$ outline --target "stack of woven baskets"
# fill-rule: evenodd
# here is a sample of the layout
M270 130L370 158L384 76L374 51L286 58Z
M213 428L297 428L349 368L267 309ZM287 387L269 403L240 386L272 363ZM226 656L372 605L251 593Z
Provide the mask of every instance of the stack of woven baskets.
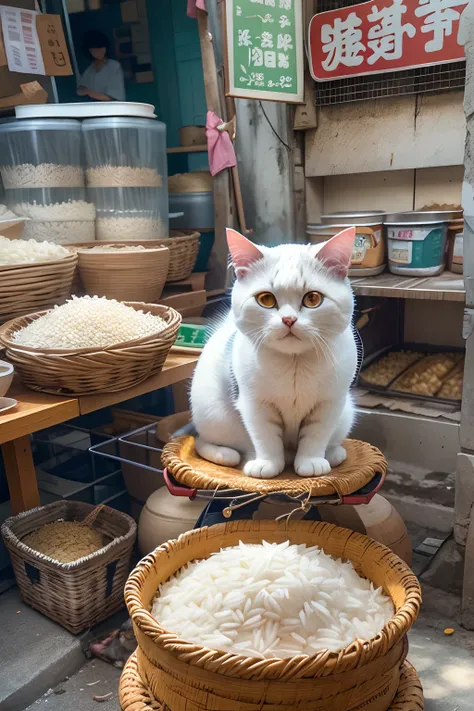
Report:
M416 578L405 564L386 548L362 535L329 524L293 521L287 524L265 521L239 521L188 532L175 541L168 542L142 560L130 577L125 588L125 599L133 622L138 648L128 663L121 678L120 697L122 710L135 711L185 711L189 709L223 711L230 709L296 711L423 711L423 696L416 672L406 661L407 644L406 635L417 616L421 601L420 587ZM224 547L245 543L259 543L263 541L317 545L333 557L350 560L359 573L383 589L392 599L396 612L377 637L365 642L358 641L338 653L322 652L312 657L303 656L289 659L258 659L207 649L186 641L163 629L150 613L151 604L159 585L190 561L205 558Z

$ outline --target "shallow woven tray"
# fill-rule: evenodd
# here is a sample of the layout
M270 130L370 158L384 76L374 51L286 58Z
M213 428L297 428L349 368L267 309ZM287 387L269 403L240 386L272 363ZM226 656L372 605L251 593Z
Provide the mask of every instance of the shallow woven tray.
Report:
M162 305L131 302L123 302L138 310L148 311L163 318L167 323L166 329L147 337L111 346L104 350L87 348L69 349L35 349L24 346L18 346L12 339L12 334L41 316L46 312L35 313L9 321L0 328L0 345L5 347L8 361L13 364L27 386L34 390L63 395L86 395L101 392L117 392L131 387L160 372L171 347L176 339L181 319L180 314L173 309Z
M77 262L77 254L72 254L62 258L41 263L0 266L0 323L34 311L43 310L64 302L70 295Z
M160 298L168 275L170 255L168 247L160 246L135 251L123 250L118 251L106 250L102 252L84 248L78 248L78 271L87 294L101 296L122 301L130 301L150 303L156 303ZM102 246L93 243L91 247ZM118 242L116 246L123 246Z
M249 492L268 493L282 492L294 496L309 493L313 496L346 495L354 493L371 481L376 474L386 474L387 464L384 456L377 448L367 443L356 440L346 440L344 444L348 454L347 460L328 475L312 478L300 477L290 470L273 479L258 479L246 476L240 469L216 465L201 458L196 452L192 435L173 439L164 446L162 457L162 463L179 483L198 489L234 488Z
M122 711L169 711L160 702L155 699L148 687L144 684L139 675L136 655L134 652L127 662L121 675L119 687L119 698ZM417 673L413 666L406 660L402 668L400 682L397 694L387 711L423 711L424 705L422 686Z
M168 273L166 281L170 282L182 280L188 278L193 270L198 256L199 248L199 242L200 232L195 232L188 234L171 232L170 237L162 242L163 246L168 247L170 251L170 260Z

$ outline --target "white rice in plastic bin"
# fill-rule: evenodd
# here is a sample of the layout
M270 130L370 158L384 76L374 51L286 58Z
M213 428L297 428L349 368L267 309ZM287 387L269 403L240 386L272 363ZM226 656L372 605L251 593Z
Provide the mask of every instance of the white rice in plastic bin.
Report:
M0 235L0 266L15 265L57 260L68 256L71 253L65 248L47 241L42 242L38 242L32 239L28 240L22 240L20 239L12 240Z
M60 244L72 244L78 242L91 242L95 241L95 220L87 221L41 221L31 220L24 223L24 235L39 242L47 240Z
M153 603L152 614L165 630L176 634L184 640L209 648L257 658L287 658L300 655L313 655L324 650L336 652L357 640L366 641L376 636L394 614L394 605L380 588L375 589L372 583L360 577L351 563L334 559L315 546L266 543L260 544L245 544L221 550L205 560L189 563L160 587Z
M96 223L96 236L97 240L110 241L122 241L145 240L159 239L166 236L164 222L159 218L140 217L138 213L135 217L132 210L126 217L98 217Z
M96 296L73 297L62 306L56 306L49 312L13 334L12 339L17 345L40 349L49 348L53 349L102 348L153 335L160 332L166 327L166 323L162 318L140 310L136 310L118 301Z

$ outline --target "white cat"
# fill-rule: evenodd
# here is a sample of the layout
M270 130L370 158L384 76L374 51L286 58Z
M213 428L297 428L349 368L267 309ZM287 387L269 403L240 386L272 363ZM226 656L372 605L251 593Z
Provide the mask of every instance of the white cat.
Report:
M203 458L220 465L235 466L245 459L244 472L251 477L272 478L281 473L290 456L298 475L308 477L326 474L346 459L346 452L341 443L351 430L354 415L349 389L357 367L357 349L352 328L353 296L347 274L356 231L349 227L322 245L283 245L272 248L256 246L234 230L227 229L228 244L237 278L232 293L232 308L225 322L207 343L198 362L191 389L193 423L197 432L196 449Z

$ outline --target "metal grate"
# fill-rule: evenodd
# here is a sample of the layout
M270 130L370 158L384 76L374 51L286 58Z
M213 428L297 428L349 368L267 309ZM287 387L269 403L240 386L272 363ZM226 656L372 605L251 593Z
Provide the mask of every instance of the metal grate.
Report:
M464 89L466 72L464 61L402 71L392 72L316 83L316 105L323 106L372 99L414 94L421 94L456 89ZM358 4L361 0L318 0L318 12L333 10Z

